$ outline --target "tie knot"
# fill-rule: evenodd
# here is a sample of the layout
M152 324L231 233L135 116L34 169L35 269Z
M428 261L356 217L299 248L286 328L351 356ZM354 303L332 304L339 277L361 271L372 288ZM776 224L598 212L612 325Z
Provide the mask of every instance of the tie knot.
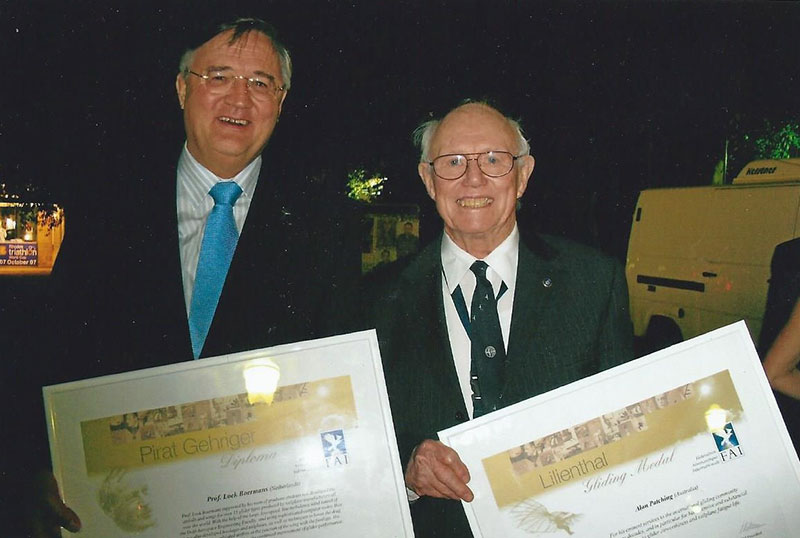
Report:
M479 278L486 278L486 271L488 266L484 261L477 260L471 265L470 270Z
M239 185L232 181L227 181L225 182L219 182L212 187L209 192L214 200L216 206L221 204L233 206L238 198L242 194L242 190Z

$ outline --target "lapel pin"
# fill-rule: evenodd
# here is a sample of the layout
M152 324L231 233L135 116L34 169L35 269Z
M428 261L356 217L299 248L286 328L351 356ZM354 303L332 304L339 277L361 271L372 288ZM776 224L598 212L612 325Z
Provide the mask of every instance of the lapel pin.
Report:
M547 277L542 280L542 284L545 288L549 288L552 286L552 282L551 278Z

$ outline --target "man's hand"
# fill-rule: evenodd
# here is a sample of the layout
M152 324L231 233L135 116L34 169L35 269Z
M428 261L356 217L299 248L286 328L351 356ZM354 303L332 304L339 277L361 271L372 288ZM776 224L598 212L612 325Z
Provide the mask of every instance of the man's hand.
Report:
M475 496L467 485L471 477L468 470L454 450L440 442L428 439L419 444L413 451L405 475L405 481L408 487L421 496L430 496L471 502Z
M64 528L71 532L78 532L81 527L81 522L76 513L66 506L60 497L56 480L52 473L48 471L40 471L36 475L31 486L30 495L27 501L26 525L31 536L35 538L61 538L60 528Z

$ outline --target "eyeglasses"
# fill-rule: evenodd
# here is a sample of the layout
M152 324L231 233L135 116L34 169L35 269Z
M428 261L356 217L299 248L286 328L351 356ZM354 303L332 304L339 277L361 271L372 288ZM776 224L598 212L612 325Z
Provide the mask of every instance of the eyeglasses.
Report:
M509 152L503 151L486 151L488 152L461 154L448 154L442 155L427 163L433 168L435 174L439 177L446 180L455 180L460 178L466 173L469 161L475 160L482 173L493 178L504 176L512 170L515 161L523 155L516 156Z
M261 99L273 97L280 92L285 90L285 86L278 86L276 80L271 75L265 75L261 78L257 77L248 77L244 75L235 75L222 71L212 71L206 74L201 74L190 70L187 72L202 79L209 92L216 95L227 93L233 86L234 81L237 79L243 80L254 98Z

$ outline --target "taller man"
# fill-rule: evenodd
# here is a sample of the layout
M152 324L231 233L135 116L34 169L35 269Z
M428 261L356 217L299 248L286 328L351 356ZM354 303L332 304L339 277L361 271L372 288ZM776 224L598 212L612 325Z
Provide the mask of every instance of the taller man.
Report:
M309 279L317 279L317 261L331 260L343 264L338 241L313 237L320 233L335 235L340 228L310 206L309 197L294 196L292 182L276 175L274 163L263 160L261 155L275 129L291 82L291 56L268 24L256 19L241 19L222 25L183 55L175 84L186 134L183 149L167 144L165 152L156 148L165 144L160 140L144 143L131 141L118 162L123 180L107 178L103 197L114 200L103 223L93 211L80 211L87 224L73 222L53 276L75 290L77 283L86 282L72 298L62 293L69 325L77 332L66 339L94 357L93 374L130 370L181 360L223 354L308 338L313 333L317 300L312 294L323 292L334 276L328 273L319 286L308 286ZM233 188L234 249L231 264L204 261L204 242L218 184ZM212 303L206 326L196 334L192 326L203 266L225 279L215 309Z
M459 500L472 501L468 471L455 452L435 439L437 431L514 403L632 359L632 340L625 280L618 262L593 250L555 237L533 235L521 237L516 221L516 201L523 196L535 164L518 124L484 103L468 103L454 109L441 120L428 121L416 131L422 152L418 172L442 219L445 229L440 239L394 271L379 275L368 292L367 324L377 327L400 454L405 466L416 536L469 537L469 528ZM487 318L493 318L494 328L485 329Z
M183 54L175 84L187 136L182 149L157 139L141 142L133 139L112 158L113 171L95 179L80 208L71 208L70 229L54 272L58 337L45 355L53 363L31 375L38 402L42 385L275 345L310 338L318 329L317 312L339 271L359 271L355 253L352 266L336 237L315 238L315 233L335 234L342 224L329 219L305 198L294 197L287 179L278 177L260 157L275 128L290 85L292 68L289 52L278 40L272 27L259 19L240 19L216 28ZM35 535L58 535L58 524L75 529L74 515L57 502L51 476L44 475L45 488L36 486ZM204 260L206 245L218 208L222 207L228 254ZM34 404L27 428L43 423L40 408ZM210 277L212 292L200 291L203 271ZM46 451L46 442L33 434L37 445ZM337 206L328 199L323 210Z

